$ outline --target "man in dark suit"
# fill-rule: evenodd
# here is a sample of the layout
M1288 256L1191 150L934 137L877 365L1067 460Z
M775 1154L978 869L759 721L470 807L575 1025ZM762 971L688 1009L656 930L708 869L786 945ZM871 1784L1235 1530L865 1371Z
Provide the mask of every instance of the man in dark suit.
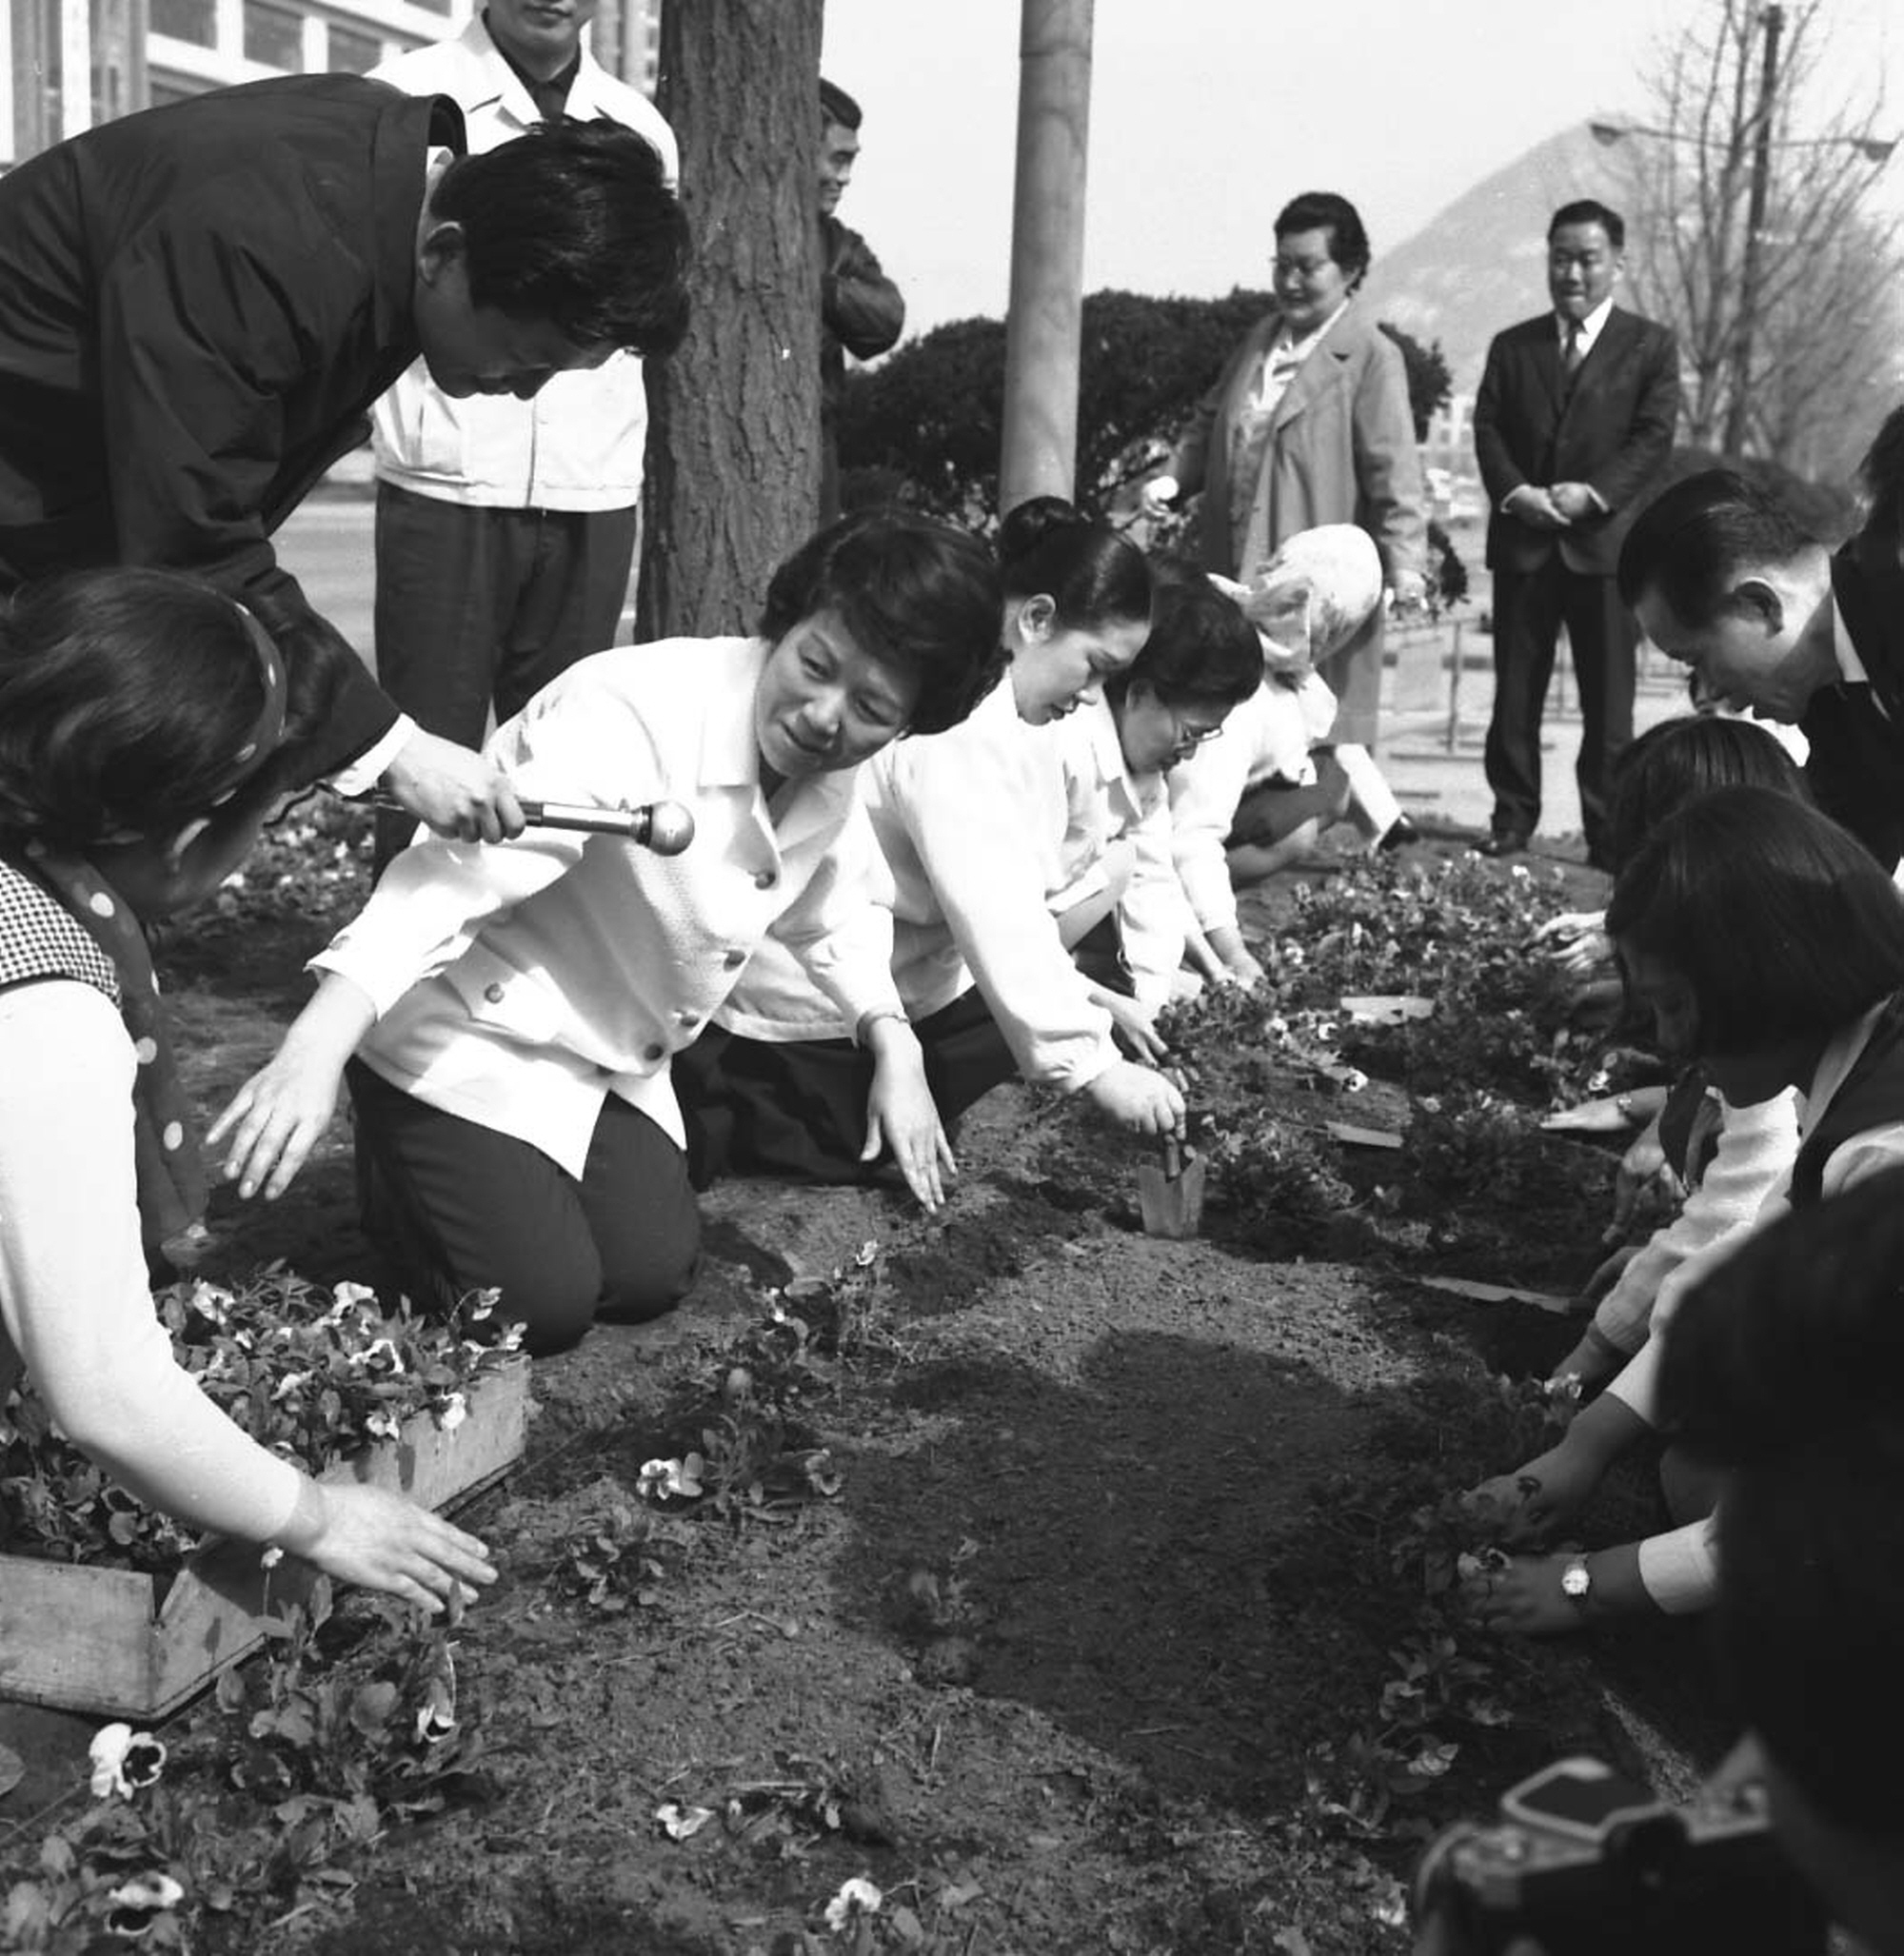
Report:
M1670 656L1694 666L1704 693L1729 705L1800 727L1811 743L1805 777L1820 808L1853 833L1887 869L1894 871L1904 851L1904 407L1890 416L1863 467L1873 503L1864 527L1834 555L1801 524L1776 493L1728 470L1712 470L1684 480L1658 497L1636 521L1621 551L1617 580L1649 637Z
M864 362L889 349L897 341L904 324L904 300L863 238L837 219L837 209L860 154L863 113L859 104L843 90L823 77L820 84L822 132L819 188L822 256L822 436L821 523L829 523L841 513L837 417L844 384L846 352Z
M617 346L664 352L684 327L686 224L651 147L616 126L561 125L470 157L457 105L346 75L309 75L226 89L102 125L30 159L0 178L0 595L49 573L105 564L152 565L200 575L249 607L279 642L292 682L343 642L276 559L270 536L331 464L363 438L369 405L420 355L445 395L534 394L555 371L600 365ZM312 761L344 793L383 789L440 832L491 840L523 825L508 780L480 755L419 729L347 655L346 679Z
M1671 450L1679 404L1678 354L1671 329L1613 306L1612 295L1622 269L1624 222L1597 201L1561 207L1549 225L1548 283L1555 309L1499 333L1492 343L1475 410L1475 445L1491 509L1485 559L1494 575L1495 701L1484 762L1496 803L1482 853L1504 857L1525 848L1540 814L1540 723L1559 624L1566 624L1581 702L1583 734L1577 773L1590 860L1607 868L1608 775L1615 757L1631 741L1637 631L1614 582L1619 547L1640 499Z

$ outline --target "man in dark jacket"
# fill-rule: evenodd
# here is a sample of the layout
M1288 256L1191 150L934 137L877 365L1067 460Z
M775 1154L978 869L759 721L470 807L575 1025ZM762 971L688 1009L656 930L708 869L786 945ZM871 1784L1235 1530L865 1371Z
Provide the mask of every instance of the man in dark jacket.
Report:
M1835 553L1830 553L1774 491L1728 470L1710 470L1674 484L1640 514L1620 552L1619 583L1648 634L1667 654L1695 667L1703 691L1717 701L1800 727L1811 744L1805 773L1816 802L1894 873L1904 850L1904 408L1889 417L1863 466L1872 507L1863 528Z
M571 124L467 158L456 105L342 75L281 79L227 89L108 124L45 151L0 179L0 592L53 571L119 563L200 574L251 608L284 646L295 695L301 667L324 664L342 642L275 559L269 536L337 458L363 439L370 403L420 354L446 393L534 393L556 370L598 365L617 346L664 351L684 327L685 226L654 150L626 129ZM522 826L510 789L485 760L404 720L353 657L310 764L351 793L380 782L412 813L446 833L493 839Z
M1619 545L1637 504L1670 451L1680 400L1676 346L1670 329L1613 306L1612 294L1622 269L1623 221L1598 202L1577 202L1559 208L1549 227L1548 278L1554 309L1501 332L1492 344L1475 408L1476 451L1491 505L1486 562L1493 571L1495 699L1484 759L1495 805L1484 855L1509 855L1525 847L1540 814L1540 724L1559 625L1566 624L1584 723L1577 774L1589 858L1606 868L1609 769L1632 736L1637 631L1614 584Z
M841 512L836 417L843 383L845 352L866 361L893 346L905 321L903 299L862 236L840 223L834 213L858 158L863 113L855 99L823 78L821 82L822 146L819 181L822 237L822 452L821 522L827 523Z

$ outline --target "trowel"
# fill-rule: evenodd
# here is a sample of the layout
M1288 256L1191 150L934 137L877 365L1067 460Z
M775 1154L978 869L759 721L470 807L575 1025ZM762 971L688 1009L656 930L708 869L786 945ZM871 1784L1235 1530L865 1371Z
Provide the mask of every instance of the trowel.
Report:
M1161 1164L1143 1162L1139 1169L1139 1201L1144 1234L1169 1238L1188 1238L1198 1235L1203 1200L1205 1161L1194 1153L1188 1156L1175 1136L1165 1136L1161 1145Z

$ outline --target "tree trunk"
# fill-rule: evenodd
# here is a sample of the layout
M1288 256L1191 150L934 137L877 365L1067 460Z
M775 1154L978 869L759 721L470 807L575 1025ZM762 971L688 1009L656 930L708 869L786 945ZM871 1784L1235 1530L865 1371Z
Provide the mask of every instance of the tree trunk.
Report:
M693 232L692 321L682 347L648 367L650 425L637 637L718 635L750 629L774 566L811 533L818 507L820 313L817 168L823 0L668 0L662 19L658 102L681 143L681 191Z

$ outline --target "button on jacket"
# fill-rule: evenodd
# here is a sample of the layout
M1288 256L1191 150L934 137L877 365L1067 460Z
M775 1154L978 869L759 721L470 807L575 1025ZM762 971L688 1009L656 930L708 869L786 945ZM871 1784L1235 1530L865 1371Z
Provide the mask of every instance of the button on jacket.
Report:
M415 238L430 147L463 148L461 112L443 98L409 98L356 76L328 75L253 83L110 122L39 154L0 178L0 587L58 569L129 563L192 571L282 617L310 609L268 539L333 462L363 438L367 408L419 353L412 310ZM397 712L363 668L352 661L315 762L323 774L364 752L393 726Z
M775 827L759 788L753 695L770 647L759 640L721 639L613 649L579 662L498 732L486 751L523 796L610 807L675 799L694 813L696 839L680 857L663 857L624 839L532 830L513 844L479 845L426 839L395 859L365 910L312 963L357 982L381 1014L359 1055L377 1073L426 1103L531 1143L579 1178L605 1095L614 1093L684 1139L666 1065L728 995L744 960L770 935L781 941L847 1023L900 1004L889 971L890 915L872 900L878 859L851 769L794 785Z
M479 395L457 401L441 394L419 361L376 405L373 422L377 473L383 481L422 496L475 506L585 511L628 508L641 500L647 411L642 361L624 349L597 369L557 373L532 400ZM525 84L495 46L480 10L458 37L401 55L373 70L374 76L415 95L446 94L463 107L470 154L486 152L525 133L542 118ZM666 122L642 93L607 73L585 43L566 100L566 114L584 120L605 117L634 130L658 150L671 185L679 174L677 143Z

